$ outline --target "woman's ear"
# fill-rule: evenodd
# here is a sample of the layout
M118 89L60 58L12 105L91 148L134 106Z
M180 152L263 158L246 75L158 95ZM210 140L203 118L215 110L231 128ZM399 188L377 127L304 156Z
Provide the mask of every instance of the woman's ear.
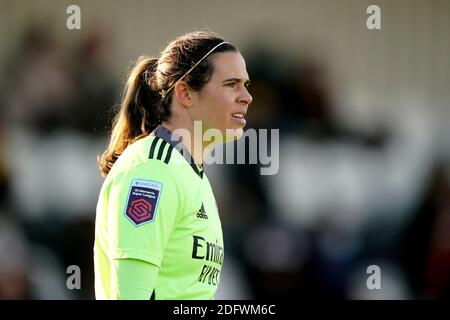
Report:
M188 85L185 81L178 81L175 86L174 89L174 93L177 99L181 104L183 106L188 108L192 107L193 103L192 102L192 92Z

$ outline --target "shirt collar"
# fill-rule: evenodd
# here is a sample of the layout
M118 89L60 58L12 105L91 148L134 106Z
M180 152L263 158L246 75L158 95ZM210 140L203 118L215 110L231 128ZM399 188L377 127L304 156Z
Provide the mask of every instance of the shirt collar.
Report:
M181 153L181 154L190 165L191 167L200 178L203 178L203 174L204 172L203 167L199 168L195 163L190 153L184 144L180 140L178 136L165 127L160 124L153 132L155 136L167 142L171 146Z

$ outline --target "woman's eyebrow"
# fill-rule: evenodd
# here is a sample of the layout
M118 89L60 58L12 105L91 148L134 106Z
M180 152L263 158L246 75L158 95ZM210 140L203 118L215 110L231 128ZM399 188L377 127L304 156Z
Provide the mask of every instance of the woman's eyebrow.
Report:
M250 84L250 80L249 79L235 78L229 78L225 80L224 79L223 83L228 82L244 82L244 85L248 85Z

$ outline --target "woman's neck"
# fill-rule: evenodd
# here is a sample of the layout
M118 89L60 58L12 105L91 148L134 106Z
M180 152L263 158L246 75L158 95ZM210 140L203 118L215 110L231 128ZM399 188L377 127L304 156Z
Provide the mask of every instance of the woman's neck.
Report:
M163 121L162 125L173 133L175 133L180 140L191 155L193 159L195 164L199 165L203 165L204 157L204 150L209 149L208 143L203 142L203 132L197 128L195 128L194 123L177 124L172 121Z

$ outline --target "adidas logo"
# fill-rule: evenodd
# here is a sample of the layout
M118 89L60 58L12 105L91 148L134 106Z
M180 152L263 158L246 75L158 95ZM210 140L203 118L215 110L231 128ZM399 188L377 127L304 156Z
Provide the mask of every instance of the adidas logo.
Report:
M204 206L203 201L201 207L199 210L196 215L198 219L199 218L204 219L208 219L208 217L204 208Z

